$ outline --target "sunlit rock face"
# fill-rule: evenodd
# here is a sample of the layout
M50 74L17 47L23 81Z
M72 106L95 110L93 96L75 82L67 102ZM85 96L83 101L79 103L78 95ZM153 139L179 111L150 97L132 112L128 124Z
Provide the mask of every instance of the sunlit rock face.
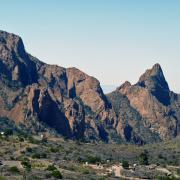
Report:
M26 52L22 40L19 36L2 31L0 31L0 71L1 95L0 99L1 105L0 112L0 116L6 116L18 123L20 122L28 127L31 126L34 131L32 123L39 122L55 130L60 134L69 138L80 139L84 138L89 139L88 134L91 124L87 119L96 120L94 123L97 129L96 133L93 134L93 140L103 140L103 138L99 137L100 131L102 124L107 122L111 126L113 127L115 120L113 109L108 101L101 88L98 80L90 76L75 68L68 68L68 69L54 65L49 65L42 62L30 55ZM88 113L88 111L93 114L92 118ZM105 127L104 130L106 132Z
M179 121L180 115L180 96L170 91L167 83L164 77L163 72L159 64L154 65L152 69L146 71L135 85L126 82L114 91L106 96L103 92L99 82L96 78L90 76L76 68L65 68L55 65L51 65L44 63L26 52L22 39L16 35L2 31L0 31L0 117L6 117L15 122L18 127L24 126L30 133L39 133L43 132L54 133L73 139L79 139L87 141L93 141L116 142L121 143L126 142L140 144L164 140L178 136L180 131Z
M180 119L179 114L180 109L178 95L170 91L170 90L163 74L162 69L159 64L155 64L152 68L146 71L140 78L138 82L134 85L132 85L128 82L126 82L118 88L117 87L116 94L117 92L116 99L118 96L122 96L118 101L122 101L123 98L127 98L126 107L124 108L120 106L118 115L119 119L119 122L117 126L117 131L121 134L125 134L122 132L127 130L127 126L132 128L128 128L128 133L129 135L131 130L133 133L136 128L141 126L145 129L144 136L147 132L148 137L152 136L153 140L154 135L162 140L165 140L176 136L180 133L179 128L179 123ZM132 108L138 114L132 116L130 111L128 110ZM111 101L115 108L117 105L114 103L118 103ZM125 115L122 113L126 108ZM112 95L111 93L110 97L113 101ZM137 134L141 133L140 129ZM141 124L137 126L137 122ZM124 125L121 123L125 121Z

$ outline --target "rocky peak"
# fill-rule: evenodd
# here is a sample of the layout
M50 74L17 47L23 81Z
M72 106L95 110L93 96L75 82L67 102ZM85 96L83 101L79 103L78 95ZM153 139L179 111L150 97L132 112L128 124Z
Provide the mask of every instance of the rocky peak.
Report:
M17 54L21 57L24 57L26 53L25 52L24 45L22 39L18 36L11 33L8 33L4 31L0 31L0 49L1 51L4 50L16 53Z
M152 68L147 70L140 78L138 82L138 84L145 87L149 89L155 88L155 86L159 86L163 89L169 91L169 87L165 79L161 66L159 64L155 64Z
M0 30L0 113L0 117L6 117L13 120L17 123L21 123L33 132L43 132L47 130L56 130L57 133L73 139L98 140L117 142L123 140L136 143L149 142L149 140L156 141L156 131L161 139L168 137L175 137L179 132L179 125L180 107L177 95L170 91L167 83L164 77L163 72L159 64L154 65L152 69L147 70L140 78L137 84L132 85L127 81L106 97L101 88L99 81L95 78L86 74L78 69L74 68L65 68L54 65L49 65L40 61L36 58L26 53L23 43L20 37ZM176 97L172 99L171 96Z
M80 97L84 104L90 107L93 112L100 111L104 110L109 107L109 105L105 96L103 93L102 89L101 89L99 81L95 78L90 76L79 70L75 68L69 68L65 71L67 72L68 84L68 90L69 98Z
M138 85L147 89L163 104L165 105L169 105L170 101L169 98L169 94L170 90L163 73L161 66L159 64L155 64L152 68L147 70L140 78L137 84Z
M11 84L27 85L36 82L37 78L36 70L36 66L33 61L31 61L28 54L26 53L22 39L18 36L11 33L8 33L4 31L0 31L0 66L1 70L0 75L1 81L4 78Z
M126 81L126 82L121 85L121 86L116 89L118 91L124 94L126 94L126 93L131 86L131 83L128 81Z

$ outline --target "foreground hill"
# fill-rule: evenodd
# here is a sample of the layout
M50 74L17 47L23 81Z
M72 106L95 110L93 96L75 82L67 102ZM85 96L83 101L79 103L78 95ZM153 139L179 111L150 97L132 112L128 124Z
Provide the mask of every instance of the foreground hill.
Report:
M44 63L26 52L22 40L19 36L2 31L0 31L0 115L1 119L5 119L14 123L13 127L21 128L31 133L53 133L62 135L68 138L90 141L121 142L130 142L140 144L164 140L178 136L180 132L179 128L180 116L180 96L170 91L159 65L155 65L152 69L147 71L140 79L136 85L131 85L127 82L106 97L103 92L98 80L90 76L75 68L65 68L54 65L49 65Z

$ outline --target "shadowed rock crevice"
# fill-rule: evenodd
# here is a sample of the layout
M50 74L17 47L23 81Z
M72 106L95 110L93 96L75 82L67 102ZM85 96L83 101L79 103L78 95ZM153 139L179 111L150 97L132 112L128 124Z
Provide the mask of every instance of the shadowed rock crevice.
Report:
M40 121L42 121L48 125L52 128L53 128L58 132L64 136L71 138L70 137L72 136L70 128L68 121L68 120L63 113L64 112L61 112L56 103L52 100L48 94L44 94L44 98L43 98L41 103L41 107L39 107L39 111L38 116Z
M76 93L76 88L74 84L73 85L69 90L68 95L68 97L73 99L74 98L77 96Z
M129 142L131 140L132 134L132 127L131 126L127 124L124 129L124 133L125 139Z

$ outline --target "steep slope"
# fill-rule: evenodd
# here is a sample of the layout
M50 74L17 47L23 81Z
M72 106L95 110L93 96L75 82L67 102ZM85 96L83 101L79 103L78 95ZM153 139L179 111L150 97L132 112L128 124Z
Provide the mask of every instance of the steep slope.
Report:
M105 96L97 79L88 75L81 71L75 68L65 68L55 65L51 65L44 63L27 53L22 40L19 36L2 31L0 31L0 119L2 128L2 124L8 120L14 122L8 123L12 127L21 127L31 133L56 133L72 139L81 139L87 141L98 141L122 143L132 143L141 144L164 140L178 136L180 133L180 95L174 93L170 91L162 70L159 64L154 65L152 69L146 71L135 85L126 82L115 91Z
M0 90L0 117L7 117L15 121L16 123L25 125L27 128L31 128L33 133L42 131L44 125L56 130L59 133L70 138L82 138L89 139L91 135L95 139L102 139L99 135L102 128L102 124L106 122L113 127L114 119L113 111L101 89L100 84L96 79L86 74L75 68L70 68L66 69L55 65L49 65L42 62L25 52L23 43L20 37L0 30L0 86L2 87ZM87 108L94 113L99 124L99 125L90 117L87 118L86 110ZM98 130L92 132L90 131L95 128ZM106 132L106 131L103 127L103 131Z
M17 84L15 85L25 86L32 83L37 82L37 77L35 64L31 61L28 55L26 54L23 43L21 38L13 34L10 34L3 31L0 31L0 66L1 70L0 75L2 80L8 81L10 84L14 82Z
M169 97L170 90L168 85L166 81L162 70L159 64L155 64L152 69L147 70L140 78L137 84L138 85L147 89L151 92L152 95L156 97L159 102L166 106L170 104L170 95Z
M122 97L126 98L128 102L125 103L128 107L125 113L128 117L123 117L122 112L126 109L120 106L119 111L117 114L119 121L116 128L119 133L122 133L122 129L125 131L125 127L122 128L122 121L126 121L126 126L129 125L132 132L136 131L137 122L139 123L138 127L142 127L145 131L143 134L147 141L147 137L151 137L152 140L154 140L154 136L163 140L175 137L180 134L179 127L180 118L179 113L180 109L178 95L170 91L167 83L163 74L163 72L159 64L155 64L152 68L146 71L140 78L138 82L134 85L132 85L128 82L126 82L116 90L116 94L115 98L112 98L113 94L108 95L114 107L117 108L117 102L112 100L117 98L119 96L123 96L118 100L122 102ZM130 116L132 114L128 111L133 108L137 115ZM135 134L141 134L141 129ZM132 119L135 122L132 125ZM142 137L142 135L139 136Z

